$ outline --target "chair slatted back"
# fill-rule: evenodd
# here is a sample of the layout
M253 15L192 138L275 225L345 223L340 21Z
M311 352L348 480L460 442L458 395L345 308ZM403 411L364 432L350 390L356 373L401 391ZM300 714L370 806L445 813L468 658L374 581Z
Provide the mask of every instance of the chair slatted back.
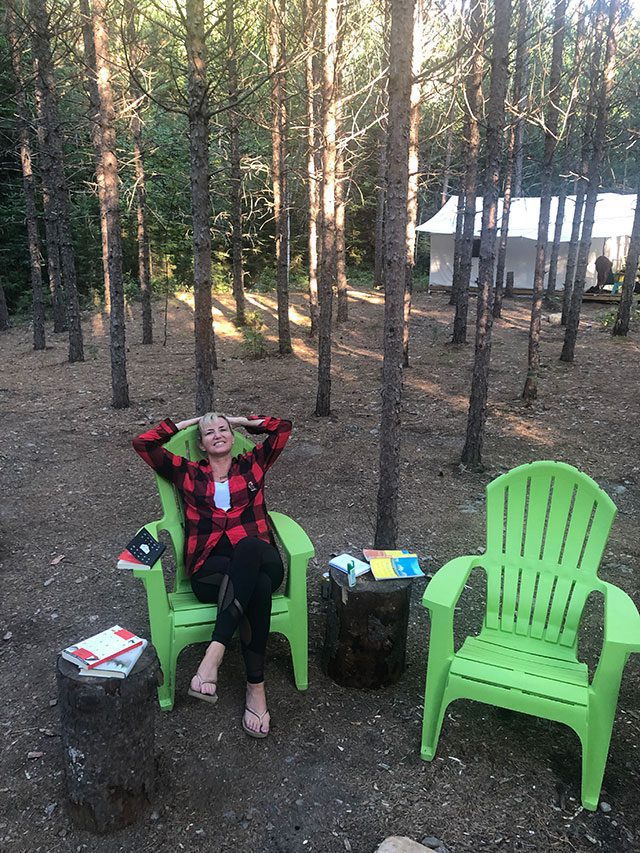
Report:
M185 574L184 559L184 545L185 523L181 496L173 484L159 475L154 474L163 512L163 527L170 535L176 563L174 592L191 592L191 585ZM198 424L177 432L164 446L169 451L192 461L204 458L204 452L200 449ZM232 456L238 455L252 448L254 442L234 431L234 443L232 449Z
M588 595L598 585L597 572L617 509L611 498L587 475L564 463L542 461L520 466L496 479L487 486L487 557L488 567L486 623L488 627L571 647L575 646L580 618Z

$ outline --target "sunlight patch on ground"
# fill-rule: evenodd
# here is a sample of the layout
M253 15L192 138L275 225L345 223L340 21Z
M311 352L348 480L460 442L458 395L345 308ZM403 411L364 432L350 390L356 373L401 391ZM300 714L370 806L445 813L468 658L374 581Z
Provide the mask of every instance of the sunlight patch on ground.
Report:
M99 336L106 335L106 328L104 318L104 314L95 312L90 318L91 329L94 336Z
M348 297L373 304L382 305L384 304L384 295L379 295L372 293L353 290L348 290Z
M550 448L555 446L554 436L550 427L533 422L525 418L524 419L513 413L502 411L498 415L491 418L489 424L492 432L498 429L503 433L507 433L529 441L533 441L542 446Z

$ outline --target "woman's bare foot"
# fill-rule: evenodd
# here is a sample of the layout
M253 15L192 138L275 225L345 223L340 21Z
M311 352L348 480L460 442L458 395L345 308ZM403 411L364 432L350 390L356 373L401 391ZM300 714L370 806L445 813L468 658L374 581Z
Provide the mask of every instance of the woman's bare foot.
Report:
M246 705L242 723L243 728L246 733L253 737L262 738L268 735L270 727L270 717L267 707L265 688L264 682L257 684L247 683L246 690Z
M217 688L218 670L223 658L225 650L225 646L217 641L212 641L209 646L198 668L197 672L191 680L189 694L198 698L202 698L208 701L215 701L217 698Z

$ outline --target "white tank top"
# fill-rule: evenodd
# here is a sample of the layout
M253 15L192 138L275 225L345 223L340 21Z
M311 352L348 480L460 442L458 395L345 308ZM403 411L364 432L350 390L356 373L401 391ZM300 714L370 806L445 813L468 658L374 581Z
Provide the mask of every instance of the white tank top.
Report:
M216 507L225 511L229 510L231 505L230 496L229 482L228 480L224 482L214 482L214 503Z

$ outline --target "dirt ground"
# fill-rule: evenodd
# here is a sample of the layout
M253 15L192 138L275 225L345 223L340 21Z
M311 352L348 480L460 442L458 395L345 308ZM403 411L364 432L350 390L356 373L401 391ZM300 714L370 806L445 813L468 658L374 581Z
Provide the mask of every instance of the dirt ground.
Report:
M331 554L372 544L375 515L383 304L377 292L352 291L349 321L335 332L331 418L315 418L316 353L308 338L304 298L293 296L294 355L276 356L274 295L249 295L251 305L267 322L269 358L249 360L225 296L216 299L219 369L216 375L218 407L232 414L276 414L293 418L295 433L269 477L268 504L295 517L305 527L318 552L309 567L310 687L304 694L295 691L286 642L272 638L267 675L273 734L264 741L252 741L241 732L242 674L237 647L230 649L220 680L220 701L214 708L187 698L186 689L202 650L192 646L179 659L176 709L156 715L159 788L156 800L140 823L106 838L73 829L66 811L54 670L57 651L74 640L117 622L148 636L144 589L130 574L114 569L117 554L139 525L158 516L158 504L151 475L131 449L131 438L166 415L180 419L193 414L192 310L188 298L170 302L167 344L162 346L162 302L155 305L156 344L142 347L138 307L133 305L128 323L129 410L111 410L107 328L100 314L84 318L86 362L67 365L65 336L49 336L46 352L32 352L29 327L17 326L0 338L1 436L0 568L3 592L0 655L3 700L0 847L4 851L199 851L373 851L387 835L436 836L452 851L640 851L640 755L640 657L632 657L625 672L602 797L612 810L586 814L579 805L580 746L572 732L559 725L465 701L450 706L435 761L421 762L419 746L429 621L420 603L424 582L414 583L406 675L392 688L362 691L337 687L319 668L326 619L319 579ZM406 373L403 409L401 544L415 549L430 572L455 555L476 552L484 543L484 489L488 480L518 464L543 457L565 460L584 470L610 492L619 509L600 575L626 589L638 603L640 466L637 433L640 416L640 334L613 341L602 321L610 306L585 305L574 366L559 362L563 331L544 322L540 400L529 410L519 400L525 374L529 305L524 299L505 304L504 319L495 326L484 473L472 473L457 465L464 436L473 347L450 348L452 313L445 295L417 295L412 326L412 366ZM461 635L481 621L481 582L473 576L458 618ZM601 635L597 608L587 615L581 646L587 658L597 656Z

